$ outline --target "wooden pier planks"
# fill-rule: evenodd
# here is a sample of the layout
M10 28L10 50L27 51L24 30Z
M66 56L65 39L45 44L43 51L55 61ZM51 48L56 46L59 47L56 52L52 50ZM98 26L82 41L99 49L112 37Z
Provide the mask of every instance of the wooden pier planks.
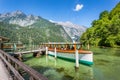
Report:
M0 80L12 80L12 79L5 66L1 59L0 60Z

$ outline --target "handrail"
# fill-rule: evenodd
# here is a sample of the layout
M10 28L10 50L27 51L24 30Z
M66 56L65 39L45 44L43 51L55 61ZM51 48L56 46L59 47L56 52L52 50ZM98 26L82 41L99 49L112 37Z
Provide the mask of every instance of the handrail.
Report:
M23 63L13 57L1 50L0 49L0 54L1 52L0 56L4 62L13 73L17 79L18 80L25 80L23 79L25 78L21 79L23 78L21 77L22 75L21 76L19 72L18 74L18 72L15 68L15 67L14 68L14 70L12 65L14 62L14 67L15 66L17 65L17 69L18 67L22 69L27 73L30 75L29 79L38 80L49 80L41 74L36 71L33 69L29 67ZM9 63L10 60L12 63L12 64Z
M17 78L19 80L24 80L24 79L14 67L6 60L2 54L0 54L1 59L5 62L3 63L6 63L7 67L8 65L10 69Z

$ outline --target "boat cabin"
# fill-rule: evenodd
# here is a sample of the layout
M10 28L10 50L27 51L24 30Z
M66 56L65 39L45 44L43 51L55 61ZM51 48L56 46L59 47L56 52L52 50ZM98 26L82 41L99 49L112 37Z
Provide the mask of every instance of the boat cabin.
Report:
M54 53L55 49L55 47L57 52L68 53L73 53L71 54L75 53L76 50L78 50L78 53L83 54L87 54L91 53L91 51L85 50L82 49L82 44L80 42L72 43L56 42L58 43L53 42L47 43L39 44L43 47L48 47L48 51L53 51Z

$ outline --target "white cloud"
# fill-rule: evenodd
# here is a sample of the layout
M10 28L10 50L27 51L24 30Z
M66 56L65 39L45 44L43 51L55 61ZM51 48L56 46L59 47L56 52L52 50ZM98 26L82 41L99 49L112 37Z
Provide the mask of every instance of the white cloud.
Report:
M78 11L82 9L83 8L83 4L77 4L74 10L74 11Z

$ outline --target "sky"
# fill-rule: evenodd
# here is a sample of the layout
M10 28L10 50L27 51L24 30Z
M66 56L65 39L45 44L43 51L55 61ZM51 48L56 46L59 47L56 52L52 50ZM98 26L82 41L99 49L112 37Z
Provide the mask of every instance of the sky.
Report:
M75 24L82 25L87 27L91 27L91 25L92 21L97 19L99 18L99 14L105 10L107 10L109 11L113 9L118 2L120 2L120 0L0 0L0 13L3 14L1 13L12 12L18 10L19 10L23 12L28 15L31 14L35 15L36 16L41 16L41 17L46 19L49 20L59 22L67 22L67 21L71 22Z

